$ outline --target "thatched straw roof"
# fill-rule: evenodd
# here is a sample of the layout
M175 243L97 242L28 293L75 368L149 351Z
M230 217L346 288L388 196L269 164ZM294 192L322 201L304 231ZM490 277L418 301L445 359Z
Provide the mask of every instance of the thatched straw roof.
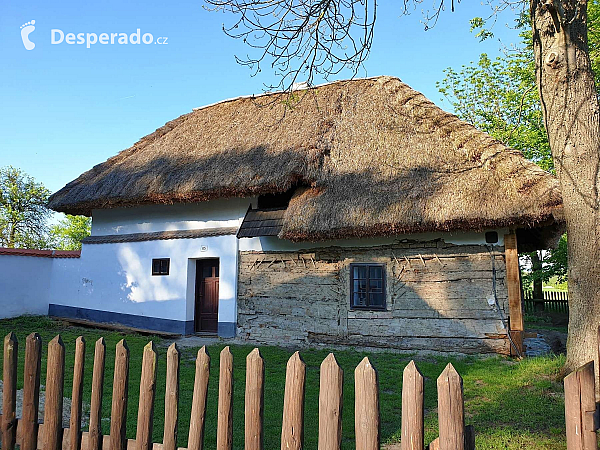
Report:
M521 154L439 108L397 78L379 77L368 79L342 81L295 93L293 99L281 93L231 100L195 110L170 122L114 157L84 173L51 197L50 208L67 213L91 215L91 209L120 207L151 203L195 202L227 197L245 197L285 191L296 185L304 187L297 190L286 212L280 237L293 240L316 240L444 230L479 230L487 228L509 227L541 230L552 226L554 236L562 223L562 202L556 179L525 159Z

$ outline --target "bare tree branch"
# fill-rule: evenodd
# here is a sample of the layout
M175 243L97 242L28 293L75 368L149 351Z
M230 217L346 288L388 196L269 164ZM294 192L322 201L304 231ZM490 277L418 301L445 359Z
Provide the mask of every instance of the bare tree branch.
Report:
M205 0L207 10L230 12L235 18L235 22L222 28L229 37L242 40L251 50L245 57L235 56L239 64L250 67L255 75L262 71L263 65L269 64L278 78L277 84L265 86L269 90L291 90L296 82L301 80L311 86L316 76L326 80L344 70L349 70L353 79L363 68L372 46L378 4L378 0ZM401 15L411 14L423 3L430 2L430 9L421 10L425 30L433 28L449 4L451 12L461 0L403 0L398 3ZM522 4L525 0L485 0L491 8L490 18L513 4Z
M251 68L255 75L261 71L263 64L269 63L279 79L279 84L268 88L290 89L301 75L310 86L316 76L326 77L337 74L344 69L350 69L354 77L361 68L369 53L372 43L377 10L377 0L207 0L210 9L226 11L234 14L238 20L232 25L223 27L226 34L231 37L243 40L252 50L254 54L241 58L236 56L237 62Z

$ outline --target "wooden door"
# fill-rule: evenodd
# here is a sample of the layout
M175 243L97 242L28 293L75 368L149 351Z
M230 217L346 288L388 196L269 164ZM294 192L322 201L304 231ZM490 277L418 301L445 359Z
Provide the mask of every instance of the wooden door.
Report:
M219 259L205 259L196 261L196 288L195 311L195 331L200 332L211 332L216 333L218 328L218 313L219 291Z

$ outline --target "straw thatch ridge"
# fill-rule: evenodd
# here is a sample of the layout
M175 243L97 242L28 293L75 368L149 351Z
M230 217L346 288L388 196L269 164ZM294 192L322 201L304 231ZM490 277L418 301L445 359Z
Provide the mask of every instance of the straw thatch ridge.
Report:
M562 202L556 178L525 159L521 154L441 109L395 77L377 78L338 82L296 93L292 97L279 93L253 98L239 98L201 108L175 119L112 158L83 174L51 197L50 207L61 212L90 215L92 209L130 206L151 203L195 202L228 197L248 197L266 193L284 192L294 186L300 186L286 211L280 237L293 240L315 240L441 230L476 230L501 227L545 227L562 223Z

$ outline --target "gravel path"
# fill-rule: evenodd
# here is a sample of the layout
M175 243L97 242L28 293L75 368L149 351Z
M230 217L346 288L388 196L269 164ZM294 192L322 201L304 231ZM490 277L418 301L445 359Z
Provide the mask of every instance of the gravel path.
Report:
M175 342L179 348L199 348L205 345L207 346L215 344L221 340L217 337L196 335L192 335L190 336L184 336L174 340L168 341L168 346L173 342Z
M540 335L536 338L528 338L524 339L524 343L526 347L525 355L529 357L541 356L552 353L552 349L545 339Z
M556 330L547 330L532 330L532 332L536 333L537 337L524 339L524 343L526 346L526 356L541 356L553 353L557 355L566 352L566 348L567 334Z

